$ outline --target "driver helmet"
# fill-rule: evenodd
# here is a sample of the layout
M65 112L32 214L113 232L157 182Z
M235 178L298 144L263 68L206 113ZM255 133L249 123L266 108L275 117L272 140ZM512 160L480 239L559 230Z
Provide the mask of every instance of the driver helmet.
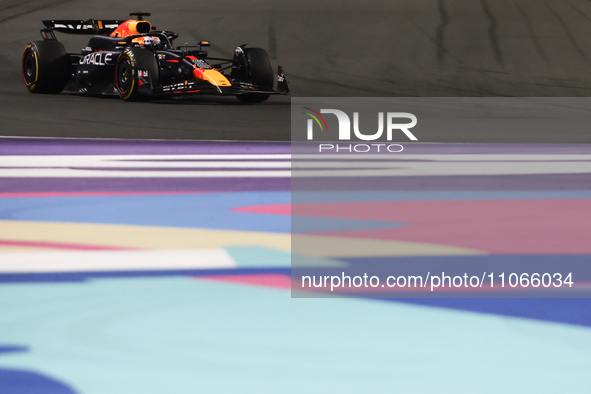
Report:
M161 42L160 38L156 36L143 36L145 37L140 37L132 40L132 42L139 44L141 46L150 46L160 44Z

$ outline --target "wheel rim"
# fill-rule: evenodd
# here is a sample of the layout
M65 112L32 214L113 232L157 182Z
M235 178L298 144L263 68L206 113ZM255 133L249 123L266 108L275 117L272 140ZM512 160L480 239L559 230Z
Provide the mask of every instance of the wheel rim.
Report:
M36 60L35 55L31 49L27 49L23 57L23 77L25 84L29 87L33 85L36 81L37 77L37 64Z
M122 94L127 93L132 85L133 80L132 69L129 61L127 58L123 58L119 63L117 71L117 85L118 89Z

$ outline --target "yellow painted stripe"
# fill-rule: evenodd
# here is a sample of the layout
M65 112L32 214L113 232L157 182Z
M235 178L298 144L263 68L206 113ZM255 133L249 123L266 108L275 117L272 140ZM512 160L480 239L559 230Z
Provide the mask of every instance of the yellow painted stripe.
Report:
M3 253L20 253L43 252L43 253L50 252L54 252L58 251L58 249L48 248L42 248L36 247L34 248L22 246L8 246L0 245L0 260Z
M305 251L306 256L337 258L344 257L416 256L487 255L485 251L452 246L413 242L380 240L312 235L294 235L279 233L203 229L174 228L120 225L60 223L19 221L0 221L0 239L20 241L56 242L119 247L126 247L152 249L211 249L235 246L261 246L286 251L291 251L292 239L299 252Z
M452 256L475 255L487 255L487 251L445 245L403 241L369 239L299 234L294 234L292 237L292 242L295 248L294 253L302 253L308 256L317 257L343 258L348 257L376 257L431 256Z
M247 246L256 245L289 251L291 246L291 238L289 234L222 230L175 228L121 225L60 223L46 222L15 221L0 221L0 240L51 242L152 249L204 249L221 248L227 246Z

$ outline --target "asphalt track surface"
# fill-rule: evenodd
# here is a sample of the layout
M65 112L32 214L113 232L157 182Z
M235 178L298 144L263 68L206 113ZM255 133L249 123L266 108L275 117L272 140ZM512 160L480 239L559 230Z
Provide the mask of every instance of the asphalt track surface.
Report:
M20 59L25 43L38 39L42 19L124 18L131 10L152 11L151 23L159 28L175 30L181 35L178 44L205 39L213 41L210 54L230 56L237 45L248 43L268 49L275 64L284 66L294 96L330 96L341 97L380 96L588 96L591 91L591 2L584 0L561 1L535 0L469 0L323 1L301 0L288 2L255 0L246 2L227 1L133 1L124 3L111 0L96 2L68 0L2 0L0 4L0 135L113 138L259 140L289 140L289 97L276 97L261 105L240 105L234 98L140 103L124 103L117 99L84 97L68 94L53 96L34 96L25 91L20 74ZM469 134L452 132L422 136L423 142L591 142L591 135L546 133L533 138L516 135L496 135L475 131ZM66 37L66 47L73 52L83 47L85 42Z

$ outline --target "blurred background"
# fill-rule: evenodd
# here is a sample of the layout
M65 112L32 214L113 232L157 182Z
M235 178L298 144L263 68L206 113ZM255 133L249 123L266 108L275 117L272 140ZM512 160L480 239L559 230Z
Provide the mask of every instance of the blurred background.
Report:
M591 303L587 300L517 299L400 301L290 298L290 98L274 97L261 106L240 105L234 98L198 98L126 104L117 98L31 95L22 84L20 66L22 51L28 42L39 39L43 19L124 19L132 11L150 12L153 26L180 33L177 45L210 39L212 55L230 57L236 46L246 43L267 49L275 65L284 66L293 96L462 96L588 96L591 88L591 2L584 0L421 0L169 1L0 0L0 345L0 393L14 394L305 393L580 393L591 392L587 373L591 367ZM500 174L447 177L407 177L408 187L396 198L417 203L415 213L438 212L441 205L473 213L465 221L482 223L481 238L445 239L443 249L477 239L480 246L469 245L477 255L528 254L504 235L517 221L532 244L553 245L547 256L575 255L575 250L553 238L553 229L576 244L578 258L590 258L588 212L589 174ZM548 146L537 143L590 142L590 134L577 130L527 135L494 134L476 129L462 135L432 134L419 141L462 144L415 144L430 154L501 155L495 159L503 165L528 154L560 155L566 161L589 161L589 145ZM87 44L82 38L61 35L68 51L77 52ZM498 221L485 221L490 199L507 215ZM179 174L168 161L184 161L190 176ZM535 221L546 209L555 213L550 221ZM442 219L438 234L449 234ZM415 244L416 257L426 252ZM217 172L207 174L203 162Z
M9 81L20 81L16 66L23 47L28 41L40 38L41 19L125 18L130 11L144 10L152 13L151 22L159 28L178 31L180 44L208 39L214 43L210 52L229 57L236 46L246 43L267 48L273 59L284 66L292 83L293 95L301 96L587 96L591 85L588 69L591 63L591 4L584 0L559 1L521 0L413 0L325 1L301 0L286 2L266 0L175 1L161 2L152 0L121 2L108 0L100 2L34 0L30 1L2 0L0 4L0 21L4 39L1 44L3 90Z

